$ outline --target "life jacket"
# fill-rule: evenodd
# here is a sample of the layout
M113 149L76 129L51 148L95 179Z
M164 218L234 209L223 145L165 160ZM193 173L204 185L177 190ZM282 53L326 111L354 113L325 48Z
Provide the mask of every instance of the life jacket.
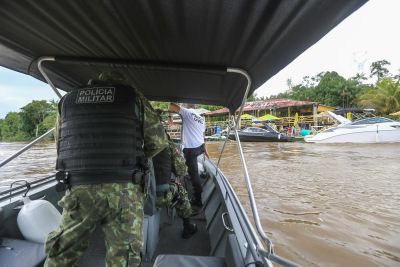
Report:
M59 137L57 150L58 156L56 166L57 170L72 173L84 173L93 174L100 178L104 175L117 174L121 172L129 172L141 169L144 158L143 145L143 116L142 105L133 88L121 85L109 86L102 86L98 85L79 88L67 94L59 102L60 122Z

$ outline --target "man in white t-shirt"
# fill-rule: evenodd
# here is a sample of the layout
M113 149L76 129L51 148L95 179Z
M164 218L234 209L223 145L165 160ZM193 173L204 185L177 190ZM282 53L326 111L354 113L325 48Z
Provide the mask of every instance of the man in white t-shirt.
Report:
M197 157L204 153L208 157L204 142L205 122L204 118L199 115L196 111L190 108L185 108L173 103L170 103L169 108L169 112L177 113L181 115L182 119L183 128L182 133L183 151L188 168L188 172L193 186L193 194L192 205L198 206L202 206L202 202L201 198L202 188L201 181L198 172Z

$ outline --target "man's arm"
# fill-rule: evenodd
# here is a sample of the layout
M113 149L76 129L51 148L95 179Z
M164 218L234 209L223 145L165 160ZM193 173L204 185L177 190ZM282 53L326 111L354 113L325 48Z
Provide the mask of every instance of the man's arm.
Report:
M144 144L144 152L146 157L150 158L154 156L160 152L168 146L168 139L165 130L160 121L159 116L153 108L149 102L143 95L139 93L139 97L141 101L143 106L144 118L143 124Z

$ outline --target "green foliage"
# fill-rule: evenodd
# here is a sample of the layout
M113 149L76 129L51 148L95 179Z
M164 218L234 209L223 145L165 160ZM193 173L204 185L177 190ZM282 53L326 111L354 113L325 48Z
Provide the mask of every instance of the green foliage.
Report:
M0 140L2 140L2 129L3 121L5 120L1 119L0 120Z
M1 130L2 132L2 140L7 141L25 141L28 136L26 132L22 131L22 122L20 114L16 112L9 112L3 121Z
M36 132L39 126L44 120L50 114L55 112L53 108L55 108L51 104L44 100L39 101L35 100L21 108L21 112L20 113L22 121L22 128L24 132L28 133L29 136L36 136ZM42 134L38 131L38 135Z
M400 82L392 78L385 78L377 82L376 86L369 89L359 96L358 101L359 105L363 107L374 108L378 113L383 115L399 111L400 109Z
M154 109L158 109L167 110L168 108L169 102L152 101L150 101L150 102L151 104Z
M323 72L313 77L307 76L303 78L303 82L300 84L292 86L291 90L279 94L274 98L287 98L296 100L311 101L331 106L351 107L355 106L357 96L361 91L365 90L367 86L361 83L363 79L362 73L354 78L346 79L338 74L337 72L332 71L330 72Z
M7 141L25 141L30 140L37 136L41 135L55 126L55 121L57 112L57 102L54 101L48 102L44 100L38 101L35 100L21 108L21 112L9 112L0 124L0 140Z
M150 102L151 104L154 109L160 109L167 110L168 108L169 102L151 101ZM223 108L222 106L210 105L196 104L196 108L203 108L212 111Z

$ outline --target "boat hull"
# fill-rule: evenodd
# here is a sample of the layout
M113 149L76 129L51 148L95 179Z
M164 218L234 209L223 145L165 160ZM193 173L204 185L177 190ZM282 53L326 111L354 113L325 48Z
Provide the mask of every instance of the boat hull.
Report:
M238 132L239 136L241 142L287 142L292 141L286 136L278 133L258 134L250 134ZM234 134L229 134L229 139L232 140L236 140L236 138Z
M377 131L375 130L359 131L355 132L343 131L335 133L336 134L330 133L325 133L323 132L314 136L309 135L304 138L305 142L314 143L393 143L400 142L400 129L398 130L381 130Z

